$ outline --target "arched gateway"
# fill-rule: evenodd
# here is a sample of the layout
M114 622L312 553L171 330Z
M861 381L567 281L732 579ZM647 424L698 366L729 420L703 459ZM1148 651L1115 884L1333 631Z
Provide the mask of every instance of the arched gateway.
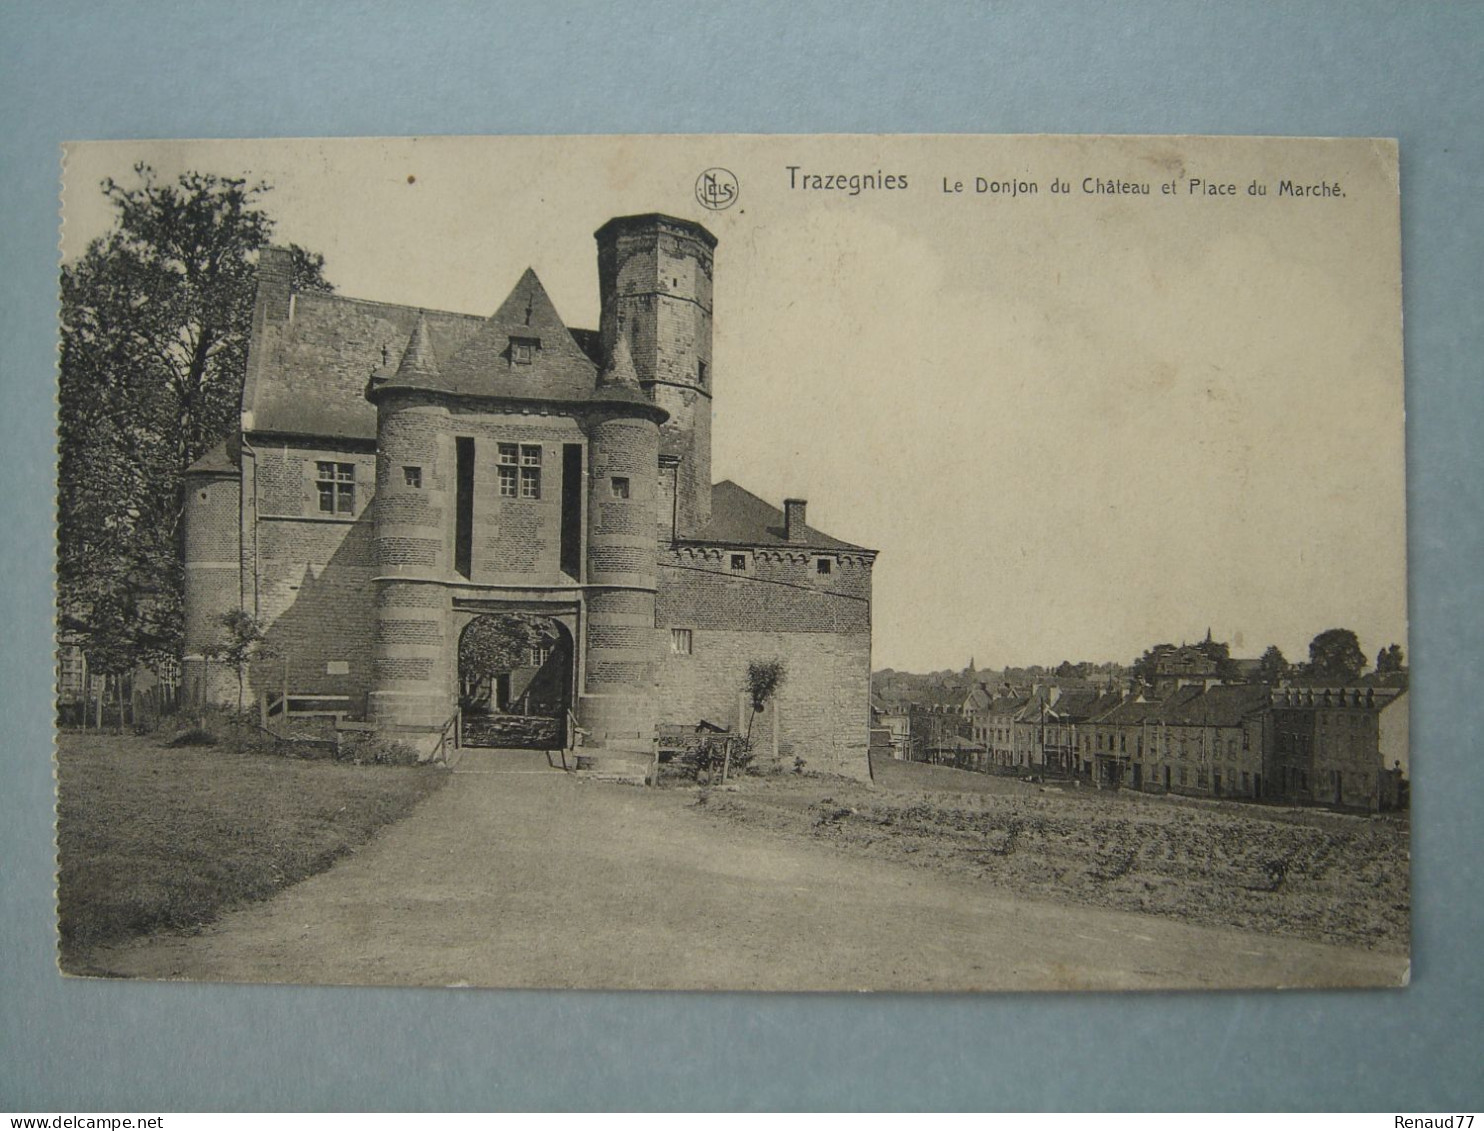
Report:
M554 617L526 612L500 612L475 615L463 628L458 643L459 707L463 716L463 743L473 746L557 748L565 744L574 691L575 653L571 631Z

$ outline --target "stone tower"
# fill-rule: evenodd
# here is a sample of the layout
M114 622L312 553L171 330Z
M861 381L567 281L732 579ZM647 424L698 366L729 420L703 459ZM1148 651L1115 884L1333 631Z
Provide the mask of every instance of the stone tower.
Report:
M660 455L674 476L674 528L681 536L703 528L711 516L711 408L714 378L712 370L712 271L716 238L698 223L659 214L615 218L596 231L601 306L600 329L603 357L613 359L619 338L625 342L640 389L669 415L661 430Z

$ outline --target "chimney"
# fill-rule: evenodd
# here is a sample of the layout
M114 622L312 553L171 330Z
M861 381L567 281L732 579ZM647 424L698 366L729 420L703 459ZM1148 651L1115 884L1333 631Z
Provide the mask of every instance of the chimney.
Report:
M256 275L256 302L255 319L273 322L288 321L292 288L292 254L289 249L265 245L259 252Z
M807 501L802 499L784 499L785 525L785 540L789 542L802 542L805 537L804 530Z

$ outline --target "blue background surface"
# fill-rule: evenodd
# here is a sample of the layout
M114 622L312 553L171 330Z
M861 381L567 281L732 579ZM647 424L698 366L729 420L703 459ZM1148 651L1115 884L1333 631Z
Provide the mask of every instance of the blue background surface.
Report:
M6 5L0 12L0 469L0 703L4 704L0 904L0 1106L13 1110L823 1108L1464 1109L1481 1107L1480 838L1480 610L1484 603L1484 488L1478 445L1484 402L1480 290L1484 5L1284 3L705 4L208 3ZM795 996L493 992L144 985L61 980L52 959L51 590L58 143L75 138L729 131L1194 133L1398 136L1402 148L1415 790L1413 986L1403 992L1179 995Z

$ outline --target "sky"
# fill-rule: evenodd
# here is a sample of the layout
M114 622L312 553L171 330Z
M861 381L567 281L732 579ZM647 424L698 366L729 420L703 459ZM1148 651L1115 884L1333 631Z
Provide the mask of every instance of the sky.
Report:
M1201 639L1208 627L1240 657L1276 644L1294 661L1321 630L1352 627L1368 655L1407 636L1397 159L1391 144L1357 139L677 136L86 143L66 151L61 256L76 257L113 219L97 185L105 175L127 182L141 159L167 178L188 169L267 180L277 239L324 253L328 277L342 294L480 314L493 313L529 264L570 326L596 327L598 303L593 233L610 216L658 210L702 222L716 235L713 471L774 502L807 497L811 526L880 551L875 572L873 666L912 669L1134 659L1153 643ZM710 166L730 170L740 188L735 205L711 212L696 200L696 177ZM1283 182L1320 189L1313 195L1281 192ZM854 193L850 176L877 178Z

